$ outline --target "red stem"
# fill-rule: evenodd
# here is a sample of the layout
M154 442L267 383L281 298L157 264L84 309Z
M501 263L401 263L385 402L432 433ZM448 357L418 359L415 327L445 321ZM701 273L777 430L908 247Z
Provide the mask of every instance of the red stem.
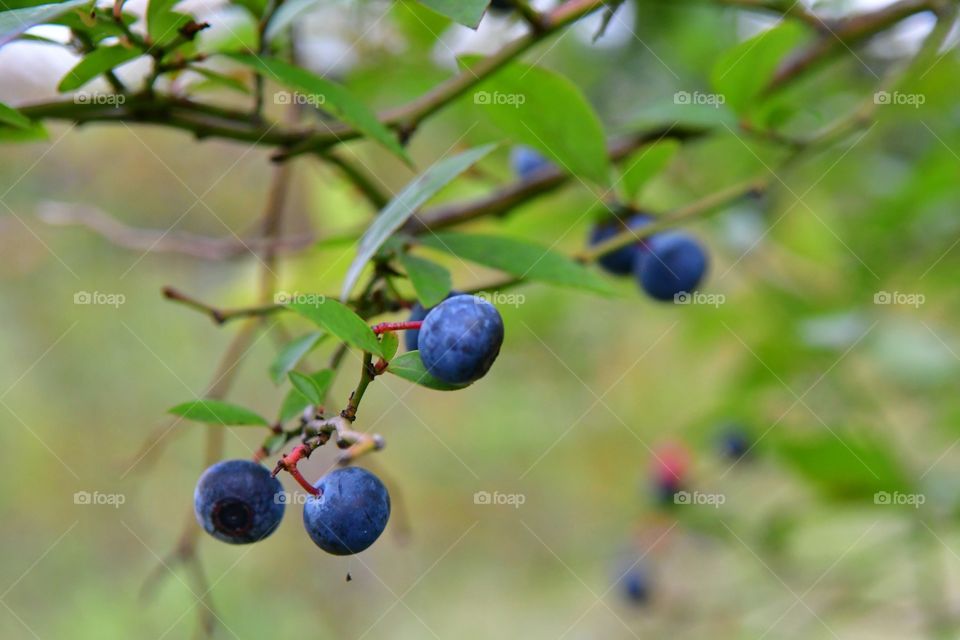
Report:
M374 334L379 335L386 332L408 330L420 330L423 321L406 321L404 322L386 322L377 324L372 327Z

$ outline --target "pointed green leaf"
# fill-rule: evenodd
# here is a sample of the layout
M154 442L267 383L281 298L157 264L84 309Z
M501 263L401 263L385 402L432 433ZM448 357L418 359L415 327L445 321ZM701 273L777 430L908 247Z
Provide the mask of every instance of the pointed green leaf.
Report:
M420 3L436 12L472 29L477 29L490 0L419 0Z
M379 142L407 162L411 163L409 156L394 134L378 120L376 115L362 102L355 97L342 86L304 69L278 60L250 55L232 54L229 58L258 71L269 79L274 80L290 88L310 95L324 111L328 111L355 127L367 136Z
M244 426L248 425L263 426L269 426L268 421L257 413L243 407L222 401L206 399L199 399L194 401L186 402L169 409L168 412L194 421L227 426Z
M314 348L324 334L320 332L310 332L290 342L282 348L271 365L269 370L271 378L276 384L280 384L288 372L292 370L302 358Z
M444 391L461 389L465 386L451 385L432 376L424 367L418 351L410 351L399 356L389 363L387 371L402 378L431 389Z
M680 143L675 140L662 140L637 151L623 163L624 169L621 179L621 183L625 197L629 201L634 200L648 181L654 177L663 170L680 147Z
M517 141L535 148L542 152L563 170L605 186L610 184L610 169L603 126L595 112L578 87L566 78L552 71L517 62L505 66L476 87L467 97L475 106L475 111L490 120L497 128ZM476 64L481 58L469 57L462 60L466 68Z
M287 307L305 317L346 343L357 348L382 356L379 342L366 322L347 307L337 301L319 295L316 302L298 302L287 305Z
M149 0L146 13L147 29L149 35L154 42L160 44L167 44L179 35L179 29L191 20L190 16L174 11L173 7L181 0Z
M305 396L309 402L314 405L321 405L323 400L321 390L316 383L311 377L296 371L289 371L288 376L295 389Z
M612 293L609 284L596 273L566 257L542 246L518 239L496 236L448 232L421 237L420 241L425 245L476 263L499 269L517 277L606 294Z
M75 7L91 4L91 0L69 0L65 2L39 5L0 12L0 46L4 45L34 26L52 21Z
M380 337L384 361L390 361L395 356L399 348L399 339L396 332L385 332Z
M0 122L7 124L20 129L28 129L33 125L32 121L18 111L0 102Z
M399 260L412 284L418 299L425 308L433 307L444 299L452 289L452 280L449 271L445 268L431 261L414 256L408 253L400 253Z
M264 33L264 37L268 42L274 40L277 36L294 23L301 16L315 7L320 4L320 0L289 0L279 6L279 8L274 12Z
M292 387L283 400L279 414L279 422L286 422L299 415L311 404L323 404L334 378L334 371L325 368L306 377L311 379L319 394L320 402L313 402L304 395L296 386Z
M341 299L346 300L361 274L363 268L394 232L398 229L427 201L444 187L493 149L496 145L485 145L467 151L452 157L440 160L411 182L387 204L361 238L358 244L357 254L347 273L341 295Z
M141 49L117 45L98 48L86 56L64 76L58 87L59 92L69 92L81 87L98 76L143 54Z

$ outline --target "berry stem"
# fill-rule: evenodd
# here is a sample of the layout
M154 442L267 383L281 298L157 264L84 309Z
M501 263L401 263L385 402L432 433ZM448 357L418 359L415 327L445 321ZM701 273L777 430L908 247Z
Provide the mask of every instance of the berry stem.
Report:
M420 330L423 321L405 321L403 322L385 322L377 324L372 327L374 334L379 335L387 332L407 330Z
M307 481L296 466L287 468L288 473L296 480L305 491L314 496L320 496L321 492Z

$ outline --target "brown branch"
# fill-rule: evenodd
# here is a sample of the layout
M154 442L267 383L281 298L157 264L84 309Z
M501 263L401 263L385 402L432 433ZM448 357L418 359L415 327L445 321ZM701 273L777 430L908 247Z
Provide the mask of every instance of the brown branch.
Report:
M232 238L215 238L180 232L138 228L125 224L94 207L56 202L45 202L40 205L38 216L45 223L55 226L81 226L93 231L115 245L132 250L155 253L178 253L205 260L220 261L241 258L252 254L272 252L290 253L302 250L312 245L315 239L311 233L286 238L262 237L244 239Z

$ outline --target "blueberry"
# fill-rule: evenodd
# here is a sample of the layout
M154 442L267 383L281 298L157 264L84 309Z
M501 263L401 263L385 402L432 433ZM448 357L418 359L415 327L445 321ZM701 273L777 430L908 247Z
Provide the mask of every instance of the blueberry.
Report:
M194 507L196 518L205 531L217 539L234 544L244 544L262 540L274 532L281 521L285 509L282 484L262 465L248 460L230 460L219 462L208 468L201 476L196 487L194 497Z
M492 304L476 296L460 295L444 301L430 312L421 326L418 349L424 366L431 375L450 384L469 384L481 378L489 369L498 355L504 336L504 328L501 316Z
M605 254L598 259L598 264L605 270L614 275L628 275L633 272L635 264L649 239L647 238ZM594 246L628 229L636 231L652 221L653 217L643 214L634 214L625 222L619 219L595 225L590 233L589 244Z
M425 319L428 313L436 307L425 309L418 301L411 309L411 313L407 321L421 321ZM419 331L413 330L404 331L404 343L407 351L418 350L418 341ZM448 294L445 300L458 295L464 295L460 292L455 291Z
M491 0L489 4L489 9L496 12L507 12L511 11L515 8L513 3L509 0Z
M647 242L647 250L642 253L634 265L634 273L644 291L655 299L663 301L674 301L678 294L693 292L701 282L707 269L708 259L703 247L694 239L682 233L674 232L656 235Z
M737 424L729 424L724 427L720 435L719 442L721 454L725 457L734 461L739 460L748 454L752 446L751 440L743 427Z
M303 513L304 526L314 543L326 552L336 555L351 555L361 552L373 544L385 529L390 515L390 499L386 488L377 476L362 468L349 467L336 470L319 479L314 485L322 494L307 499Z
M545 158L542 154L532 148L525 146L516 146L511 149L510 156L510 165L512 170L520 179L525 180L529 179L542 170L552 166L551 162Z
M626 568L620 575L617 582L624 597L633 604L638 605L646 604L650 600L652 587L650 574L646 566L641 563L637 563Z

